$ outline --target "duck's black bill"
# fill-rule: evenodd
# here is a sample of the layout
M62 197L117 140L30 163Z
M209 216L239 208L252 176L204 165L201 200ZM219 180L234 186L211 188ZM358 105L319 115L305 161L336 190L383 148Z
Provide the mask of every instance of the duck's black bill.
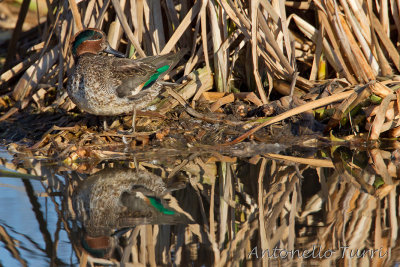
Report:
M126 57L125 54L122 53L112 48L108 45L107 44L107 48L103 50L105 52L113 55L117 57L125 58Z

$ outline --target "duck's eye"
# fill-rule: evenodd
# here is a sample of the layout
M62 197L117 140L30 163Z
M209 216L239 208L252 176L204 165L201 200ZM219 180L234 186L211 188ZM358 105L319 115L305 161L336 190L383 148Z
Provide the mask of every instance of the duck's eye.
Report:
M101 33L97 32L94 32L94 34L92 38L90 39L95 40L99 40L103 38L101 37L103 37Z

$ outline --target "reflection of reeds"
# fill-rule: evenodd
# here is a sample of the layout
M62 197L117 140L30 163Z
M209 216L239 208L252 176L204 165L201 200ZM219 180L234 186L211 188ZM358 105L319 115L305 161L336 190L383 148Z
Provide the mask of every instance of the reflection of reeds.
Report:
M2 242L3 242L5 247L12 255L21 265L22 266L28 266L26 261L22 258L16 246L17 245L8 233L4 226L0 226L0 238Z
M203 163L215 161L197 158L192 161L183 161L176 168L143 164L156 170L162 169L166 177L166 170L179 169L191 173L190 183L186 189L175 193L170 198L170 203L175 210L191 214L198 224L185 225L149 225L138 226L123 235L109 259L99 259L89 255L80 247L75 235L77 224L69 215L74 213L72 209L71 198L77 184L84 177L75 173L62 172L63 179L52 170L36 161L29 163L32 171L7 163L8 168L46 177L44 184L47 195L55 205L59 219L68 235L80 264L121 262L126 264L159 265L179 264L184 265L191 263L220 266L230 266L245 262L250 265L258 265L260 261L265 265L292 264L333 265L350 263L354 265L379 266L398 260L398 207L397 181L390 176L383 177L387 156L385 151L375 149L368 160L375 162L365 168L360 168L362 158L357 150L351 157L350 151L345 148L333 148L331 154L331 165L328 160L308 159L313 166L304 164L305 158L287 157L271 154L267 154L251 164L243 162L235 162ZM303 257L285 258L273 257L273 248L301 253L306 250L312 251L316 247L316 256L307 259ZM57 240L48 239L48 249L57 247ZM363 253L367 253L362 257L350 257L350 253ZM269 250L270 259L267 252L261 260L262 250ZM335 251L332 255L324 256L324 251ZM43 228L43 238L48 237L47 230ZM209 172L213 165L218 173ZM376 250L376 256L370 257L372 250ZM253 252L257 246L258 260ZM57 198L63 199L60 206ZM345 257L341 258L345 246ZM377 184L381 179L383 184Z

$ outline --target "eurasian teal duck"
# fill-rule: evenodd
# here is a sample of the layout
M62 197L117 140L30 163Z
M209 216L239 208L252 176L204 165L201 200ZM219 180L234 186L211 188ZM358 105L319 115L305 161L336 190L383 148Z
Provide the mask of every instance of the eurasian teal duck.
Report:
M165 198L167 194L174 190L180 189L186 184L181 181L171 183L167 185L161 177L146 171L138 171L128 168L106 168L90 176L81 182L74 192L73 199L73 207L75 211L77 220L79 220L84 227L87 234L91 237L109 236L116 231L121 229L128 228L143 224L187 224L193 222L186 215L170 208L169 203Z
M123 54L111 48L106 39L105 33L97 29L89 28L77 33L74 37L72 43L72 53L75 59L75 68L69 80L67 88L68 95L75 104L82 110L92 114L109 116L130 113L135 110L142 110L158 95L162 87L159 81L170 70L175 66L185 53L185 51L181 51L175 54L170 54L148 57L135 60L127 58L123 58ZM103 54L108 53L115 56L108 56Z

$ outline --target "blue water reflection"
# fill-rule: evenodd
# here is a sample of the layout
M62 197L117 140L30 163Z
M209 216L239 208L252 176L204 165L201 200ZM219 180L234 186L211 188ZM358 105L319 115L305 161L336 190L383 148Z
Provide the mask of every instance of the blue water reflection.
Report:
M18 255L12 255L12 251L6 247L7 242L2 242L0 252L0 264L6 266L21 266L25 265L32 266L46 266L50 264L50 258L51 252L46 252L46 243L43 238L47 233L51 238L51 242L58 240L56 255L53 258L54 263L70 265L77 263L77 259L74 255L66 233L63 229L57 232L57 225L63 225L57 222L58 219L53 202L43 197L34 198L39 202L40 206L41 215L46 223L44 234L40 229L38 221L32 209L32 205L25 191L24 184L21 179L15 178L8 178L0 177L0 231L3 239L9 237L18 241L13 243L20 246L13 251L20 254ZM41 182L32 180L30 182L34 190L35 194L44 192Z

